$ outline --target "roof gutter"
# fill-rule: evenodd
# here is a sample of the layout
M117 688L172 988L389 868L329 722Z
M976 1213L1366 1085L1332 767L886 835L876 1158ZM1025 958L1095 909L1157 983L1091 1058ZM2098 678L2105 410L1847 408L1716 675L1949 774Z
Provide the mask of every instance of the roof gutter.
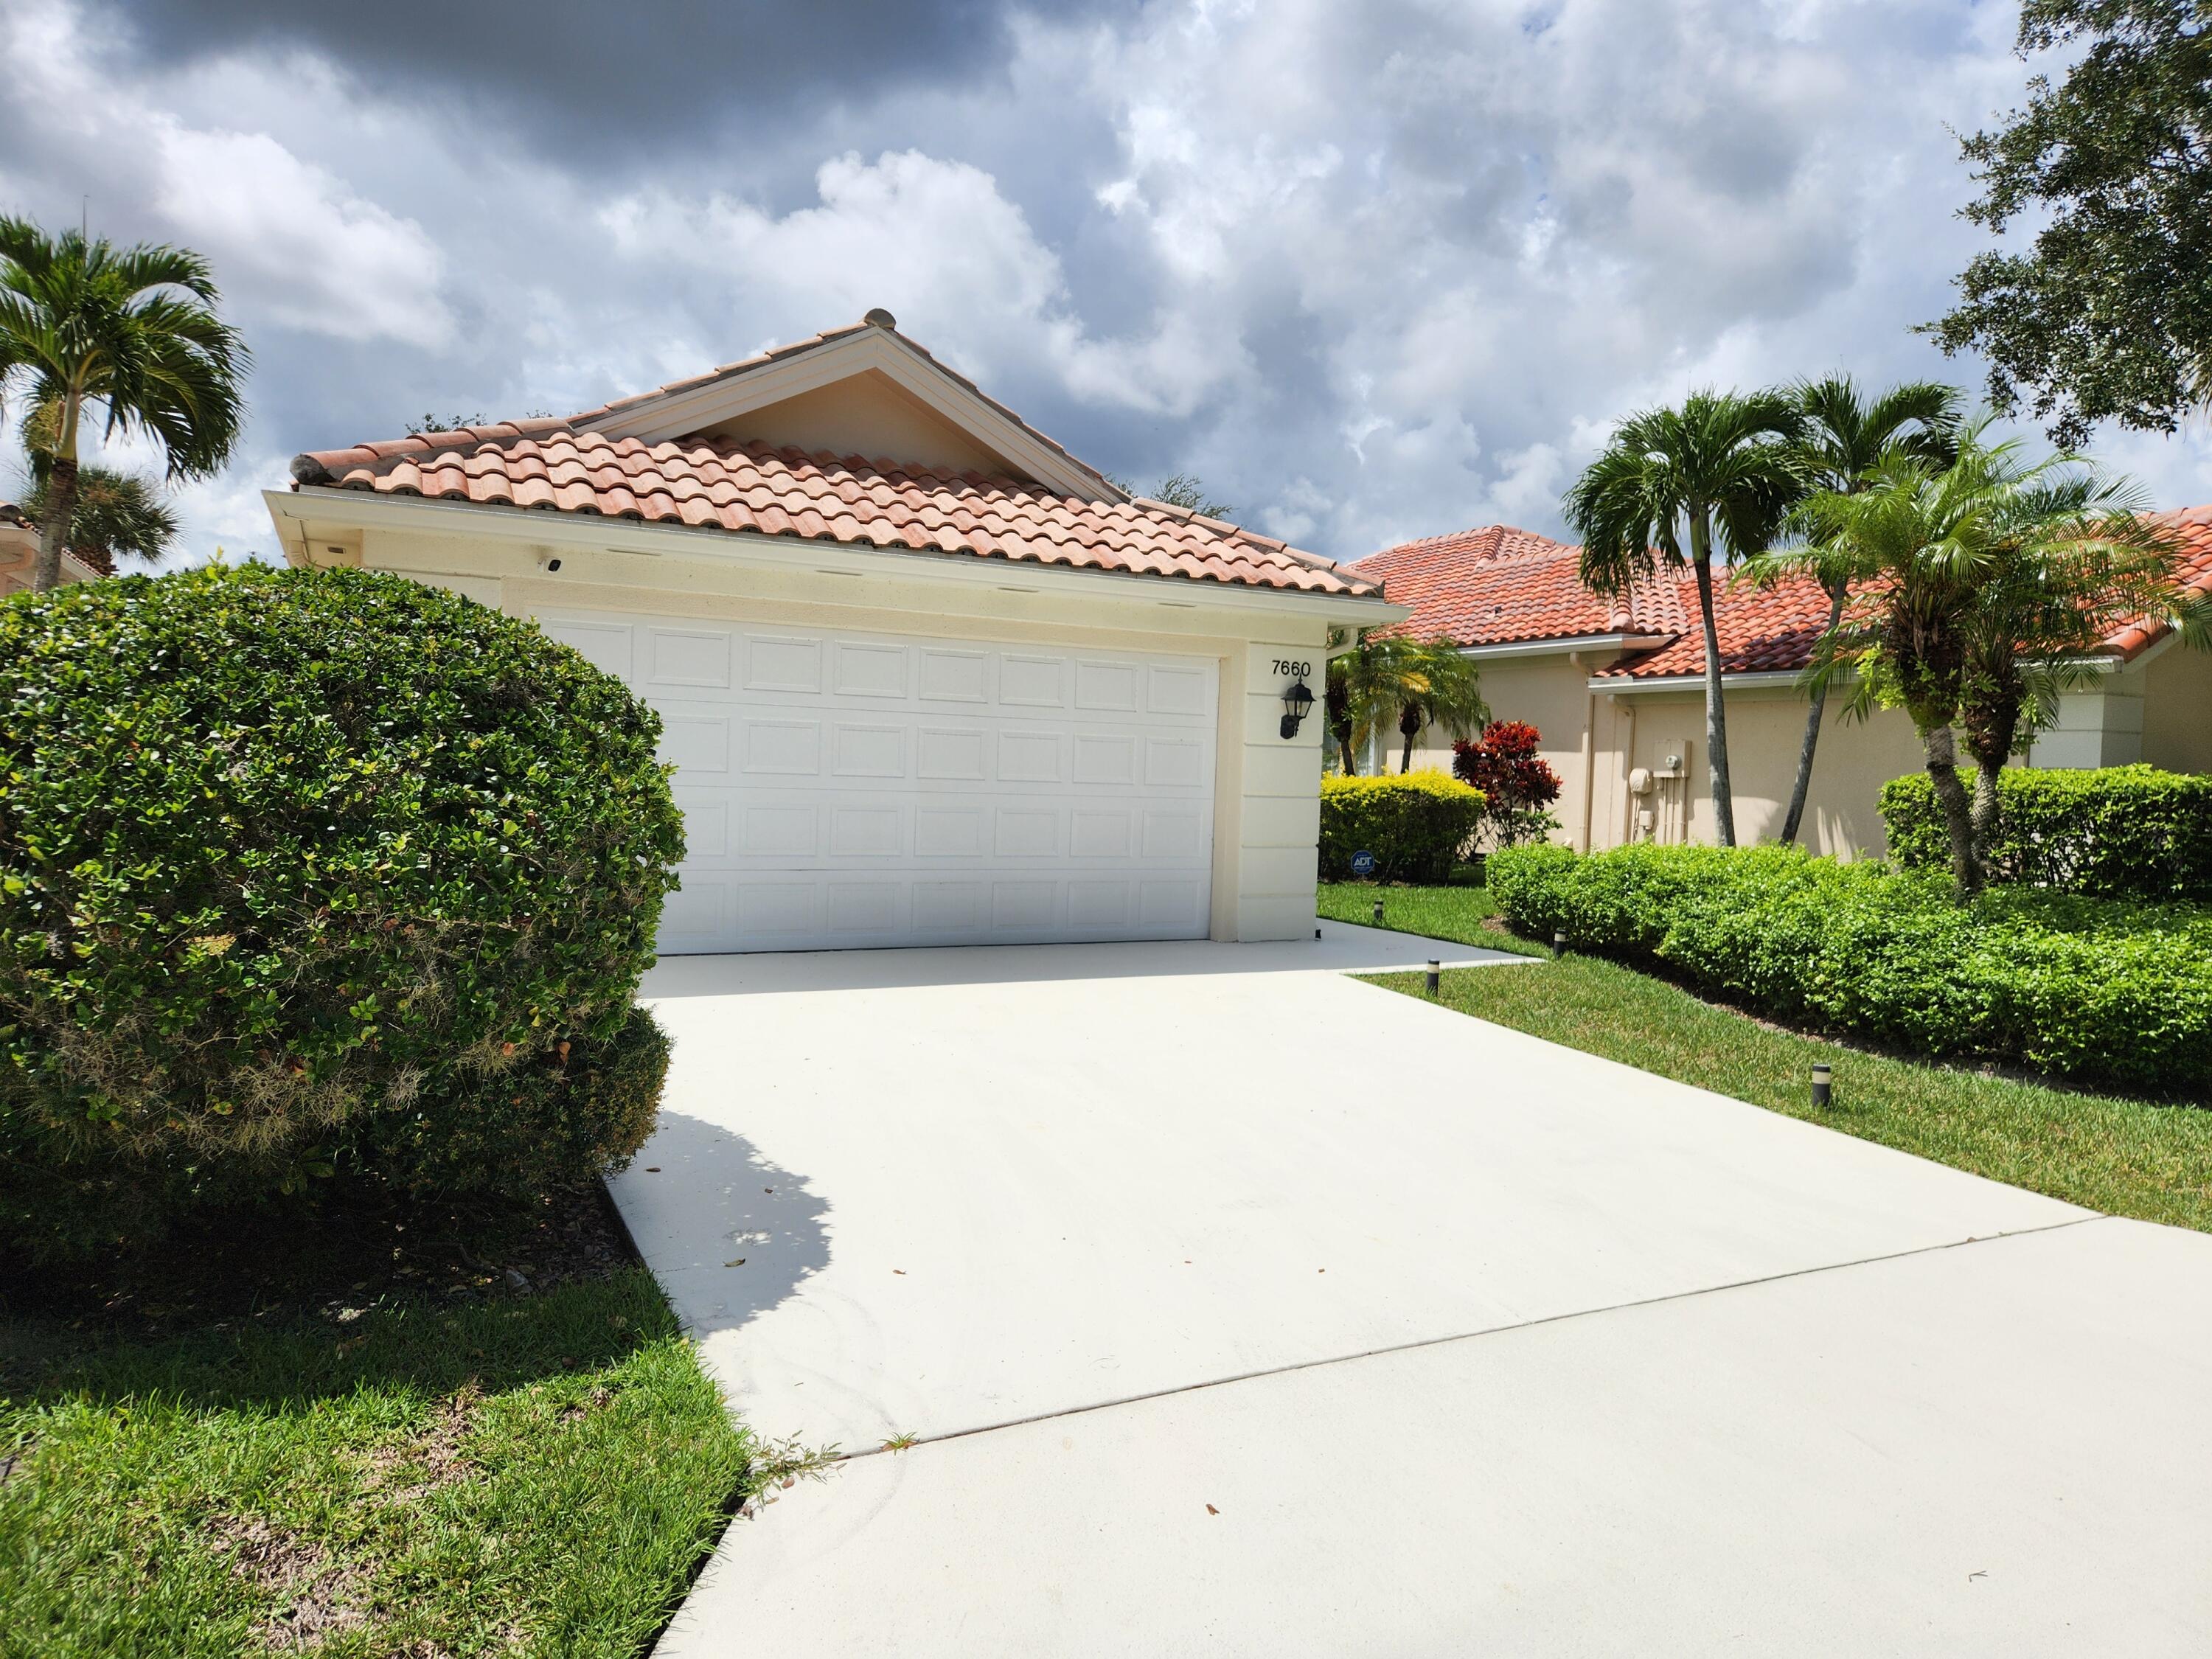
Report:
M1490 660L1517 657L1571 653L1589 651L1650 652L1674 643L1678 635L1617 631L1607 634L1550 637L1533 640L1458 646L1458 654L1474 660Z
M393 495L328 486L303 485L293 490L265 490L263 496L289 554L306 549L305 526L310 520L360 529L410 530L428 535L664 557L693 562L881 578L893 576L1003 587L1012 580L1064 587L1080 584L1104 597L1184 609L1205 606L1342 617L1363 628L1405 619L1411 611L1386 599L1047 564L994 556L921 551L679 525L658 525L607 516Z
M1593 691L1618 695L1702 690L1706 684L1704 673L1638 678L1626 673L1591 676L1588 688ZM1753 689L1798 685L1803 677L1801 669L1743 672L1723 672L1723 689Z

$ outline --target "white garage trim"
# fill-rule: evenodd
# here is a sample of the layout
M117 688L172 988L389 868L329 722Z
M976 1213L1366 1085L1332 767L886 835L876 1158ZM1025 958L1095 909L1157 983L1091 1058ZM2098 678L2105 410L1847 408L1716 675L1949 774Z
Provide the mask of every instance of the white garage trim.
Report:
M539 610L540 625L628 685L659 713L689 848L661 924L665 954L903 945L1204 938L1210 915L1219 672L1217 659L923 635L836 631L586 611Z

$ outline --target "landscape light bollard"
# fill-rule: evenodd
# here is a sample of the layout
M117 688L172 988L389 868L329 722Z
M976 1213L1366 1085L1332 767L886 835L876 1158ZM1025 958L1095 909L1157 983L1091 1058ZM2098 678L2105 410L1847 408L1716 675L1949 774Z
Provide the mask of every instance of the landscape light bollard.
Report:
M1434 997L1438 994L1440 980L1440 960L1430 959L1426 964L1425 976L1425 992L1430 996Z
M1568 940L1566 933L1563 930L1554 932L1552 943L1555 956L1563 956L1568 952Z
M1829 1063L1821 1062L1813 1065L1812 1071L1811 1101L1814 1109L1826 1109L1830 1107L1832 1093L1832 1068Z
M1374 902L1372 914L1374 926L1379 927L1382 925L1384 918L1384 907L1383 901L1378 898Z

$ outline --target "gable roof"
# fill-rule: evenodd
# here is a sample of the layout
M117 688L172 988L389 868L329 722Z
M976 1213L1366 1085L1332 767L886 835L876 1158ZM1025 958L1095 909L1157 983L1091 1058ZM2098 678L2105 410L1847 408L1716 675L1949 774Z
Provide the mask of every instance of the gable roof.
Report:
M871 367L955 407L947 412L991 449L1026 453L1031 475L1066 492L1112 501L1128 500L1127 493L898 330L892 313L878 307L855 324L836 328L572 415L560 424L576 429L654 441L697 433L732 416Z
M471 502L489 507L583 514L728 532L823 540L918 554L963 556L1349 597L1381 598L1381 586L1271 538L1148 499L1090 502L1022 481L771 447L758 441L698 440L657 444L576 430L558 421L507 423L300 455L292 465L296 489L301 485Z
M1664 574L1637 582L1626 607L1590 593L1579 581L1579 548L1507 526L1493 526L1402 544L1346 567L1352 573L1386 577L1393 600L1412 606L1413 615L1385 632L1418 638L1447 638L1462 646L1563 641L1597 635L1644 635L1645 639L1623 641L1634 653L1597 672L1597 677L1639 681L1703 676L1705 662L1693 574ZM1827 623L1830 599L1810 577L1792 577L1768 586L1726 578L1717 581L1715 618L1723 675L1801 672ZM2167 529L2180 550L2179 575L2186 586L2212 593L2212 505L2148 515ZM2124 661L2136 655L2169 631L2164 624L2144 617L2114 631L2104 645Z
M1121 491L897 332L888 313L872 311L866 321L573 416L512 421L302 453L292 461L293 489L334 489L450 501L501 509L598 515L674 526L835 542L905 553L993 558L1153 577L1380 600L1382 585L1258 532ZM1039 479L799 449L696 429L670 435L665 427L695 420L704 428L848 374L886 368L939 396L994 453L1028 447L1056 459ZM759 378L810 354L809 378Z

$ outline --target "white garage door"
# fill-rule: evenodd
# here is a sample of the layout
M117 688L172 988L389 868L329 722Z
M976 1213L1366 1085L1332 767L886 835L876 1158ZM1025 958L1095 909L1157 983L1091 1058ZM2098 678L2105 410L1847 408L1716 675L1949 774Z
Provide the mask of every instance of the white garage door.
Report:
M1212 659L1108 653L917 636L823 633L592 613L550 612L538 617L546 632L623 680L660 714L689 842L679 890L668 899L659 941L664 953L694 953L869 946L1202 937L1207 932L1218 675Z

